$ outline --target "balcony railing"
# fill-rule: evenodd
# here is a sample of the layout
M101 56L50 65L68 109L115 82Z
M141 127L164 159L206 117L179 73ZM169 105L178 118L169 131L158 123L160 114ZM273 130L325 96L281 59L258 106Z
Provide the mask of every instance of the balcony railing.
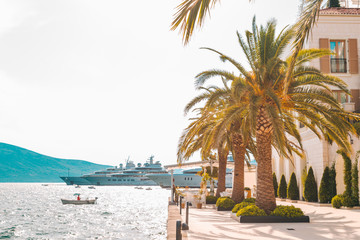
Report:
M331 58L331 72L334 73L346 73L347 71L347 63L345 58Z

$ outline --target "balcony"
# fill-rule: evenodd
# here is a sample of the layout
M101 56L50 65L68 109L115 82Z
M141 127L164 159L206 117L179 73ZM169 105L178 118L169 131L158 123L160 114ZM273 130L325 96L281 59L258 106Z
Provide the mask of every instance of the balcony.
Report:
M331 63L331 72L334 73L346 73L347 71L347 63L346 58L332 58L330 59Z

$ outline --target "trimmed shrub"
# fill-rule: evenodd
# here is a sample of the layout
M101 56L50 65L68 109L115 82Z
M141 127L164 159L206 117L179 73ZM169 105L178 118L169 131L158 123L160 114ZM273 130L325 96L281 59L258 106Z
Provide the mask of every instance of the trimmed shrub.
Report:
M299 208L295 208L295 207L291 205L292 206L284 206L280 205L279 207L278 205L270 215L273 216L279 216L291 218L304 216L304 215L303 211Z
M246 207L239 210L236 215L237 217L242 216L267 216L264 210L261 209L255 205L250 205Z
M218 199L216 203L216 206L226 209L232 210L235 205L235 203L231 198L227 197L222 197L218 198Z
M273 183L274 189L275 197L278 197L278 185L277 178L275 173L273 173Z
M281 176L280 185L278 189L278 195L279 197L284 199L285 197L286 199L287 193L287 185L286 180L284 175Z
M337 195L333 197L331 201L332 207L339 209L342 205L342 197L341 195Z
M352 167L352 197L354 206L358 206L359 204L359 188L358 173L359 175L358 166L358 160L357 157Z
M351 181L352 183L351 176L351 160L347 154L343 151L342 150L338 150L337 153L338 153L343 157L344 163L344 174L345 192L342 194L346 196L350 196L352 195L351 190L352 192Z
M254 205L254 203L246 202L242 202L240 203L235 205L233 209L232 210L233 213L237 213L240 209L244 208L250 205Z
M218 198L215 196L214 196L208 195L210 196L206 196L206 204L215 204L216 203Z
M354 198L353 200L352 196L347 195L343 194L341 200L342 200L341 202L342 206L349 207L353 207L354 205Z
M329 198L331 199L335 196L337 195L336 184L336 175L335 164L334 162L330 170L329 175Z
M243 202L254 203L255 203L255 198L246 198L246 200L245 198Z
M291 175L289 185L288 184L287 198L291 199L292 200L299 200L299 189L297 184L297 180L294 171Z
M310 167L308 172L307 177L305 181L304 192L304 197L306 201L311 202L317 202L318 200L317 186L312 168L313 167Z
M330 179L330 171L329 167L326 167L324 170L320 185L319 193L319 197L320 203L329 203L331 200L332 199L330 195L330 187L331 187L329 183Z

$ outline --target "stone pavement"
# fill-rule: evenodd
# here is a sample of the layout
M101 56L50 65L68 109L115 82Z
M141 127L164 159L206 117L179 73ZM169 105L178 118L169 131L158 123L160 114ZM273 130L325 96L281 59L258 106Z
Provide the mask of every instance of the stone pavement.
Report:
M230 240L247 239L266 240L270 239L289 240L309 239L310 240L327 240L334 239L339 240L343 239L350 240L360 240L360 209L336 209L329 207L322 207L301 203L291 203L278 201L276 205L293 205L302 209L306 215L310 216L310 223L240 223L230 217L230 212L219 212L213 207L208 206L202 209L189 208L189 230L181 232L186 233L187 237L183 235L183 239L196 240ZM173 206L172 211L180 217L178 207ZM168 239L176 239L170 236L171 232L168 227ZM185 220L185 211L183 211L182 218L183 223ZM170 224L175 226L175 222Z

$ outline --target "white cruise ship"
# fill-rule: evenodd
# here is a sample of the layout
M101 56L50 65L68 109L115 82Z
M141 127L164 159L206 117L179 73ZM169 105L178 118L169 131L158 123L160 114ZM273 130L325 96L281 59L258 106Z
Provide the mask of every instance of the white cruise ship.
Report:
M86 185L109 186L137 186L135 185L153 186L158 185L153 181L144 175L149 174L166 173L166 171L161 165L159 161L154 162L154 156L151 156L146 163L142 165L139 162L136 167L133 161L127 160L125 168L120 163L120 167L110 168L102 171L98 171L92 174L84 175L80 177L59 177L69 185Z

